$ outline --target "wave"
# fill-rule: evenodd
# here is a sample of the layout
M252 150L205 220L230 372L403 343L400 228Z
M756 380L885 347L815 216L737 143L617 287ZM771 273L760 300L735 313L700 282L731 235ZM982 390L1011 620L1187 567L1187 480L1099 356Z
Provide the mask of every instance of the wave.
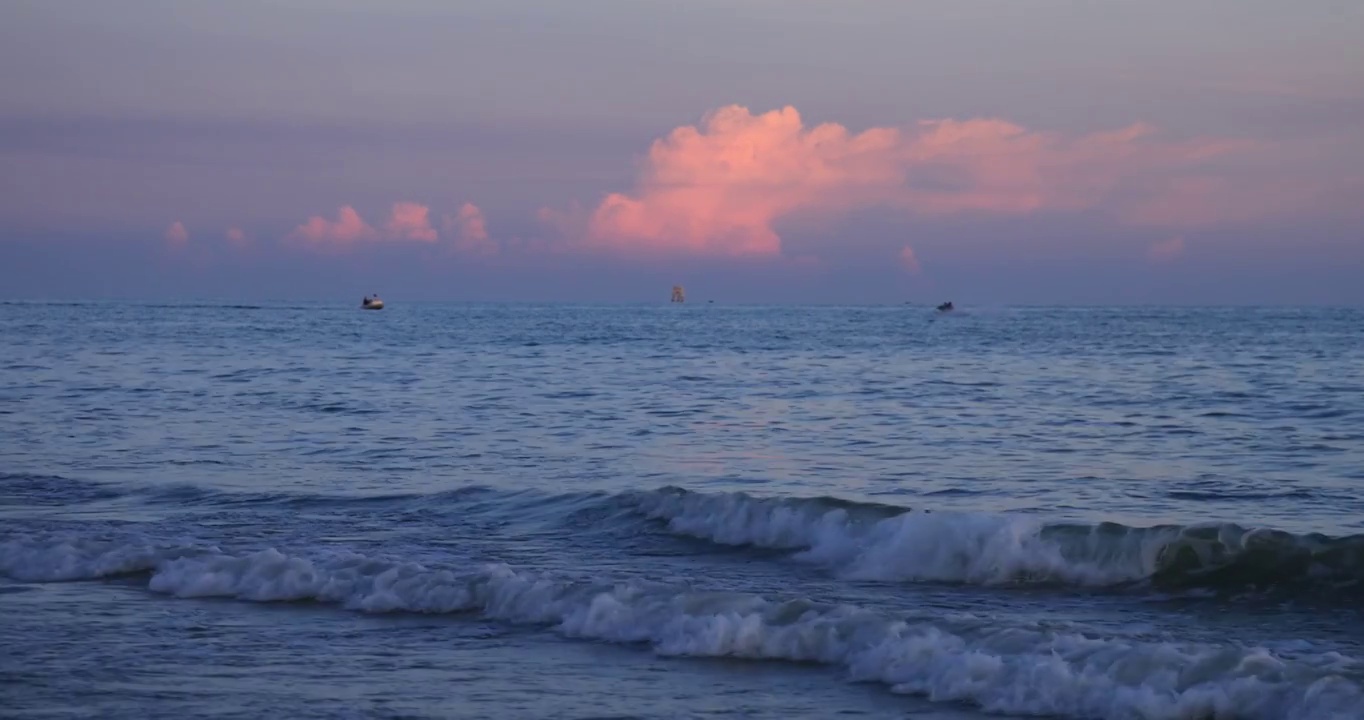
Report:
M418 492L334 494L229 491L179 483L129 484L87 481L56 475L0 472L0 505L40 507L117 500L182 508L253 507L279 506L298 509L324 507L359 507L406 503L424 506L459 503L475 496L499 492L486 487L473 485L463 486L432 494ZM505 499L514 499L521 493L501 491Z
M795 560L814 564L845 580L956 583L988 586L1019 585L1219 594L1270 593L1320 599L1364 596L1364 535L1301 534L1223 523L1134 527L1116 523L1055 523L1036 516L1002 513L943 512L825 497L757 497L744 492L704 493L673 487L624 493L509 491L471 485L433 493L332 495L227 492L177 484L126 488L46 476L0 475L0 505L61 505L117 499L197 510L258 508L286 511L326 508L350 512L422 514L438 522L485 522L540 526L576 534L621 532L636 537L643 523L661 523L664 532L724 545L789 551Z
M1033 516L919 510L822 498L757 498L744 493L707 494L668 488L632 494L629 498L644 515L664 522L671 532L719 543L796 550L795 558L831 568L845 579L963 583L983 585L1044 584L1099 588L1129 586L1230 591L1302 589L1356 592L1364 588L1364 534L1337 538L1319 534L1302 535L1225 523L1131 527L1115 523L1050 523Z
M68 505L74 503L85 503L118 498L128 494L125 490L106 484L77 481L54 475L49 475L0 472L0 507L7 506L23 507Z
M0 542L0 573L21 581L93 579L131 573L145 573L149 591L181 598L228 598L258 602L318 602L363 612L477 614L490 620L546 627L566 637L648 646L660 655L813 662L841 668L851 680L882 682L895 692L975 705L989 712L1153 720L1215 717L1340 719L1357 716L1364 694L1364 662L1335 653L1289 655L1229 644L1197 644L1138 637L1097 637L1080 627L1008 623L968 616L895 617L858 607L796 599L781 601L748 594L707 592L639 581L615 582L532 573L498 563L459 571L344 552L310 557L268 550L232 555L213 547L165 544L135 537L99 538L55 535Z

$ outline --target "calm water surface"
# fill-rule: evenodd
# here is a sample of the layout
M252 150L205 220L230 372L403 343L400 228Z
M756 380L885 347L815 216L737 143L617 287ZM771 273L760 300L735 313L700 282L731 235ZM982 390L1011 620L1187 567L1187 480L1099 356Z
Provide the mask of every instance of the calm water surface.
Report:
M965 309L946 316L919 307L404 305L374 312L329 305L0 304L0 678L7 717L866 718L1364 718L1364 311L1343 309Z

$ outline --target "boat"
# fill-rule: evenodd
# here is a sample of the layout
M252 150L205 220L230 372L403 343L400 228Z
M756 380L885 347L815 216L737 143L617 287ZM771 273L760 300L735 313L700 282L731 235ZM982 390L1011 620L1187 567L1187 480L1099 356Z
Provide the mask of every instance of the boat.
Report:
M949 312L954 310L954 306L952 302L948 301L941 304L936 307L938 312Z
M376 295L372 296L374 297L366 296L362 301L361 309L379 310L383 309L384 305L383 301Z

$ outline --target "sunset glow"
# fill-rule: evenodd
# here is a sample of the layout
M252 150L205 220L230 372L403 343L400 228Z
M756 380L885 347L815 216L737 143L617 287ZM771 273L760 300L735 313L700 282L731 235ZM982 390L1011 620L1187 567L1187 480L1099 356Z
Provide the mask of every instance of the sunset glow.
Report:
M1160 14L1131 9L1081 21L1049 2L1012 21L1106 40L1059 65L1045 47L990 47L991 23L966 24L942 9L849 8L845 26L828 26L804 6L754 4L751 16L730 20L752 37L774 37L766 51L735 44L692 72L684 55L666 43L647 51L636 75L622 39L601 43L605 66L580 53L555 51L556 36L493 44L484 31L510 21L514 5L458 10L400 2L373 17L400 46L432 52L432 65L365 63L366 49L312 66L299 59L361 37L368 27L341 10L285 2L296 17L331 23L332 41L289 35L304 47L257 59L233 50L280 41L268 9L190 10L174 18L136 1L119 14L105 8L79 22L57 6L27 5L2 32L11 37L50 35L94 58L85 80L73 80L19 42L6 43L7 66L28 68L0 107L0 166L13 190L0 200L0 252L24 293L62 286L77 264L99 266L104 286L154 291L160 286L141 270L195 255L195 289L263 281L310 261L316 294L349 282L362 270L396 281L420 267L423 296L474 298L525 283L535 297L574 297L580 287L603 291L629 267L652 273L683 262L686 274L751 288L750 299L800 284L828 299L868 295L888 301L934 284L989 286L992 298L1066 298L1099 276L1167 289L1169 272L1199 273L1198 297L1231 301L1265 291L1263 275L1297 268L1272 290L1325 301L1364 299L1339 269L1363 261L1364 142L1358 132L1364 77L1343 55L1361 54L1338 20L1304 13L1296 22L1322 28L1310 53L1267 28L1221 36L1218 54L1168 28ZM230 72L187 50L176 55L194 68L139 75L112 50L114 39L202 46ZM633 9L616 18L649 37L672 11ZM1159 64L1132 49L1138 26L1168 49ZM780 73L773 67L823 67L847 77L847 88L813 71ZM599 9L563 16L566 27L592 27ZM683 35L721 22L708 8ZM471 67L475 57L481 73L451 76L435 67ZM1027 262L1047 271L1009 274L1005 267Z

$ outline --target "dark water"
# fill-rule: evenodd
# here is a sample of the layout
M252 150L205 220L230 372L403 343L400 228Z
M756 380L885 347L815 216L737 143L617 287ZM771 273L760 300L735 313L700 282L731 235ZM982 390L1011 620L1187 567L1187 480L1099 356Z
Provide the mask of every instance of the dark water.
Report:
M969 309L941 317L924 308L791 308L396 305L378 313L324 305L215 306L106 304L0 304L0 693L5 717L977 718L987 714L1068 718L1362 718L1364 706L1364 311L1269 309Z

